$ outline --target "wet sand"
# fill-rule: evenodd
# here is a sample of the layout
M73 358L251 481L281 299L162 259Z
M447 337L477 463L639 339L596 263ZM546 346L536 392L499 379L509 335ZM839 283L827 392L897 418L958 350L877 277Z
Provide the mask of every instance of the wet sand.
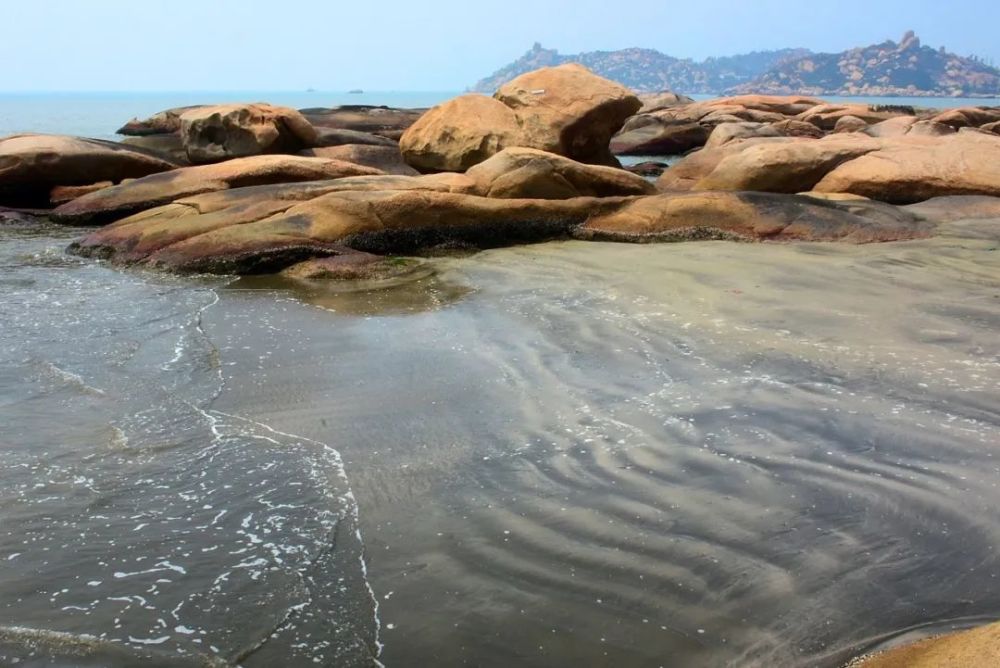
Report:
M991 233L980 239L958 238L866 246L705 243L647 246L569 242L490 251L470 257L435 260L437 276L379 292L296 289L264 279L238 281L219 291L220 303L205 314L205 330L220 350L226 387L214 407L326 444L340 452L359 508L370 584L378 600L385 665L835 666L866 647L916 626L997 616L1000 458L1000 244Z

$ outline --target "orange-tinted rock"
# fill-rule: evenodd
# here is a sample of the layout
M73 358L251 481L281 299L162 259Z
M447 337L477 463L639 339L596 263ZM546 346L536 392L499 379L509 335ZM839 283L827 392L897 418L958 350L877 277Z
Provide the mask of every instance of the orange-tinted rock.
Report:
M641 102L631 91L621 85L596 75L581 65L568 64L544 68L524 74L501 86L494 97L515 112L521 131L521 145L562 155L584 163L618 166L609 149L610 138L619 130L627 119L639 110Z
M956 129L964 127L979 127L989 123L1000 122L1000 107L962 107L945 111L930 119L936 122L951 126Z
M87 185L102 181L118 182L122 180L174 169L176 164L154 154L114 142L57 135L25 134L0 138L0 204L43 205L48 203L51 189L56 186Z
M405 163L398 145L394 143L390 146L378 145L359 145L351 144L302 150L300 155L340 160L377 169L387 174L410 175L416 175L420 173Z
M270 155L237 159L217 164L182 168L133 180L79 197L55 209L52 213L53 220L70 224L103 223L196 194L246 186L303 181L316 181L343 177L381 174L379 170L338 160L294 156Z
M763 191L767 192L794 193L821 189L814 186L838 165L855 159L880 148L880 141L860 134L832 135L822 139L797 139L782 143L764 143L748 147L721 160L714 170L696 184L695 189L702 190ZM847 188L829 189L836 192L855 192Z
M1000 622L962 632L927 639L867 657L851 664L852 668L994 668L1000 665Z
M658 122L653 122L627 132L616 135L610 142L611 150L618 155L677 155L705 145L711 135L712 129L698 123L674 124L664 125Z
M499 101L483 95L471 94L457 97L431 109L405 131L400 141L400 148L406 163L422 172L464 171L508 147L520 144L520 131L515 113Z
M180 115L180 134L190 162L194 164L203 164L236 158L267 154L292 153L316 145L318 137L316 129L296 110L267 104L230 104L195 108Z
M180 118L182 114L199 108L205 105L194 105L169 109L155 114L145 119L134 118L117 130L116 134L128 136L142 136L168 134L175 134L179 132L181 125Z
M906 204L944 195L1000 195L1000 137L990 134L977 132L955 134L943 137L907 137L887 141L878 150L845 162L830 171L815 186L814 190L828 192L848 192L887 202Z
M535 149L519 148L507 149L468 170L465 175L475 182L477 193L484 196L511 199L565 199L584 196L599 197L646 195L655 193L655 187L645 179L622 169L603 166L583 164L562 156Z
M115 184L110 181L104 181L96 183L80 186L57 186L51 189L49 197L50 203L54 206L60 205L87 194L108 188Z
M860 132L868 128L869 124L865 121L857 117L851 115L847 115L839 118L835 124L833 132L838 133Z
M894 207L873 202L849 201L842 202L822 201L808 197L762 193L707 192L657 196L637 199L606 215L595 215L577 230L576 237L587 239L640 242L712 239L838 241L861 243L919 238L929 236L934 226L917 221L915 217Z
M664 171L657 181L656 185L659 190L664 192L687 191L694 189L699 182L713 171L723 159L741 152L752 146L763 144L777 144L795 141L789 138L766 138L737 139L717 147L701 149L690 154Z
M845 116L851 116L859 119L869 124L880 122L896 116L907 115L912 115L912 110L889 108L882 109L864 104L827 104L823 103L800 114L796 118L813 124L826 131L833 131L838 121Z

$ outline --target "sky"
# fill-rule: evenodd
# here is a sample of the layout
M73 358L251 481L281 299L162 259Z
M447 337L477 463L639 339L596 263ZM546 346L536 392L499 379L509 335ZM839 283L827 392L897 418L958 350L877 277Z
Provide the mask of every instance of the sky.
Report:
M565 53L647 46L677 57L701 58L785 47L806 47L817 51L834 52L900 37L913 28L926 45L991 58L1000 64L1000 40L996 39L1000 2L993 0L841 0L834 2L747 0L613 2L602 0L382 0L376 2L319 0L0 0L0 91L299 91L309 88L332 91L362 88L372 91L459 91L522 55L536 41Z

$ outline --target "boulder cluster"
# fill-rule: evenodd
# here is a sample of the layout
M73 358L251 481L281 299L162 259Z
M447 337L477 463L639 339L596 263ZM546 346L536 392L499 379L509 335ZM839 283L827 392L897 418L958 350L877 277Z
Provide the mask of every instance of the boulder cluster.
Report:
M1000 193L1000 108L972 107L933 112L909 108L827 103L814 98L749 95L701 102L668 92L640 97L576 64L531 71L502 86L493 96L466 94L425 111L362 106L297 110L262 103L188 107L168 110L121 127L122 143L53 135L18 135L0 139L0 222L34 213L68 225L103 225L71 246L75 253L187 272L256 273L287 270L289 275L352 278L380 273L379 255L415 253L441 247L479 248L563 238L639 242L703 239L876 242L927 237L954 216L996 218ZM621 168L616 155L648 155L653 161L631 172ZM659 155L683 157L657 176Z

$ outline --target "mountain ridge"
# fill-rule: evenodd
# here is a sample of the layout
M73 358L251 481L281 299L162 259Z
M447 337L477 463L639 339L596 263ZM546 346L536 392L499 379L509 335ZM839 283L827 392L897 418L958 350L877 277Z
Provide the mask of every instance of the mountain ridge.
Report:
M817 53L801 47L709 58L702 61L677 58L649 48L631 48L614 51L595 51L566 55L537 43L523 56L476 83L471 90L491 94L501 85L521 74L543 67L577 61L602 76L619 82L639 92L671 90L687 94L729 95L750 93L799 95L987 97L1000 96L1000 70L977 59L923 46L915 34L909 30L899 43L889 40L881 43L834 53Z

